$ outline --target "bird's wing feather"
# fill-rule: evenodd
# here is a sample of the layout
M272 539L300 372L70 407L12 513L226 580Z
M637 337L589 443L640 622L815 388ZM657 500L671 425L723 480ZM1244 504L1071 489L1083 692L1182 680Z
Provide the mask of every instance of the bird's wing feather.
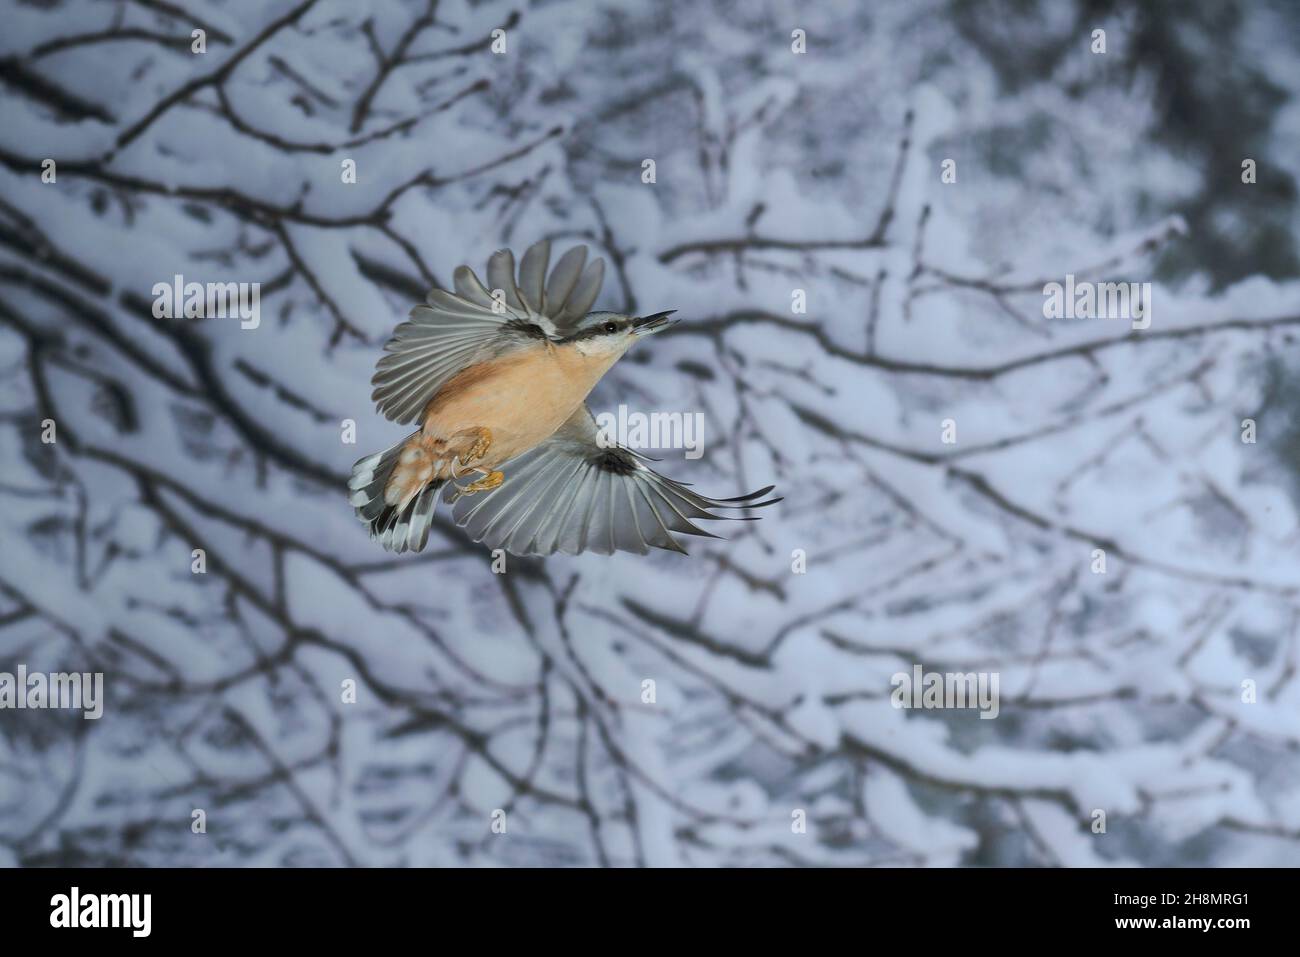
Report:
M702 496L646 467L635 452L621 447L602 447L593 416L585 404L549 439L503 466L508 478L498 489L460 497L453 486L448 486L447 497L454 502L453 518L475 541L519 555L577 554L587 550L606 555L618 550L645 554L651 546L685 553L675 534L717 537L695 525L694 521L730 518L710 510L757 507L781 500L753 501L771 492L771 487L735 499L717 500Z
M579 245L564 253L546 280L550 251L548 239L530 246L522 259L516 284L514 256L509 250L500 250L489 258L486 287L469 266L458 266L453 275L454 292L435 290L395 329L375 370L372 398L384 416L403 425L414 420L442 386L463 369L529 342L539 336L558 337L568 334L590 310L600 290L604 272L603 259L586 264L587 248ZM493 299L494 290L500 290L500 303Z

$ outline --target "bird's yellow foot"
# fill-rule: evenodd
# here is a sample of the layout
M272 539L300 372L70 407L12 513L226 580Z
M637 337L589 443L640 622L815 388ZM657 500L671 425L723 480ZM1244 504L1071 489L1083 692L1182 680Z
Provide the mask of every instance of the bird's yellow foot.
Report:
M474 443L460 460L467 464L478 461L486 454L492 443L492 438L490 430L484 427L473 428L457 434L469 436L476 436Z
M473 494L482 491L491 490L500 486L504 479L504 474L500 471L491 471L485 477L458 489L463 494Z

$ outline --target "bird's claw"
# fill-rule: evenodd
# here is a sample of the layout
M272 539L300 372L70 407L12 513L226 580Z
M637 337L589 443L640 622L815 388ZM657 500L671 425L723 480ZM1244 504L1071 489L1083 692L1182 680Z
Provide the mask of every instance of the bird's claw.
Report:
M479 460L485 455L492 443L492 439L490 431L485 428L479 429L478 438L468 451L464 458L464 462L468 464Z
M500 486L505 478L502 471L491 471L483 478L464 486L458 487L460 495L470 495L482 491L492 490Z

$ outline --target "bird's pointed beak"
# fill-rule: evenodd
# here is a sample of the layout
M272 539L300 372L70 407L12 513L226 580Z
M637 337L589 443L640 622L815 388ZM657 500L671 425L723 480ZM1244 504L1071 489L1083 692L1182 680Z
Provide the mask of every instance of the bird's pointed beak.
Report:
M632 322L633 331L639 336L649 335L667 328L680 320L669 321L668 317L674 314L677 310L670 310L647 316L634 318Z

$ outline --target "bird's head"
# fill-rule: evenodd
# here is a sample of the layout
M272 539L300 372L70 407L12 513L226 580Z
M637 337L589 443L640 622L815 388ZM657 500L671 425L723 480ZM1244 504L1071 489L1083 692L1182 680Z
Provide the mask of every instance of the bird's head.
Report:
M642 317L633 317L611 312L593 312L588 314L565 340L585 356L606 356L617 358L625 352L639 339L676 324L668 318L676 310L671 310Z

